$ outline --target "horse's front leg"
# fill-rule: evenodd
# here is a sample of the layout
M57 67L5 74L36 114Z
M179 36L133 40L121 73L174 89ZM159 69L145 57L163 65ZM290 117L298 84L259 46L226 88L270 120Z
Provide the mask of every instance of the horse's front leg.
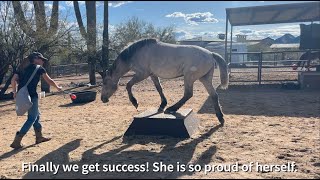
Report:
M135 107L136 108L138 108L138 103L136 99L133 95L132 93L132 89L133 85L139 82L140 82L148 77L150 75L136 74L135 74L132 79L128 82L126 87L129 97L129 99L131 102Z
M177 102L177 103L170 107L165 110L165 113L168 113L175 112L185 104L193 95L193 84L195 80L190 80L190 79L185 77L184 84L185 89L184 91L184 95L181 100Z
M161 104L158 110L158 111L162 112L167 104L167 101L164 95L163 90L161 86L160 81L158 77L154 75L151 75L151 78L154 83L157 90L161 98Z

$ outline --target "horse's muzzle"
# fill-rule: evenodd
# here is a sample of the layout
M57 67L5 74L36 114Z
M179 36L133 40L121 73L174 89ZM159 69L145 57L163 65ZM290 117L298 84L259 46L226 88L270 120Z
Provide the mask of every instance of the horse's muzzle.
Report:
M107 103L109 101L108 98L101 98L101 99L103 103Z

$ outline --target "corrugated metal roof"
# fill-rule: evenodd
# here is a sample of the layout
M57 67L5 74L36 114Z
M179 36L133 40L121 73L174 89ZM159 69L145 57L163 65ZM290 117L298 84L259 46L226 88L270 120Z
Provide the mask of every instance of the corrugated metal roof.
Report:
M229 17L229 21L232 26L250 25L269 24L286 23L299 22L303 22L320 21L320 2L319 1L315 2L298 3L284 4L263 6L244 7L236 8L226 8L226 12L228 17Z
M288 48L292 48L299 49L300 44L295 44L297 43L293 44L273 44L269 47L273 49Z

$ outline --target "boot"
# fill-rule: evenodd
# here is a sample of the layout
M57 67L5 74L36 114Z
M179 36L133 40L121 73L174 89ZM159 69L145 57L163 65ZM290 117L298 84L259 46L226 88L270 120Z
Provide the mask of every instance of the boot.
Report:
M13 142L10 146L11 147L15 149L18 149L24 147L21 145L21 141L24 135L25 134L20 134L19 130L16 134L15 138Z
M35 129L36 140L36 144L37 144L51 140L51 138L46 138L42 136L42 128L38 129Z

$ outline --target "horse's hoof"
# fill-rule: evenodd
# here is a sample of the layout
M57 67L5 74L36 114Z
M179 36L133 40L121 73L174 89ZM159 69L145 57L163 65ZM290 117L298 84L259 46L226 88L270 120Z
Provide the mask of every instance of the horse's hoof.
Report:
M220 117L222 118L218 118L219 121L222 126L223 126L225 121L224 118Z
M164 112L164 108L160 107L158 108L158 112Z
M225 120L224 119L222 114L216 114L217 117L221 125L224 125Z
M169 108L168 108L163 112L166 113L171 114L176 112L176 110Z
M136 99L134 98L129 100L131 101L131 102L136 109L138 108L138 103Z
M223 126L225 121L224 120L223 118L219 119L218 119L221 125Z

